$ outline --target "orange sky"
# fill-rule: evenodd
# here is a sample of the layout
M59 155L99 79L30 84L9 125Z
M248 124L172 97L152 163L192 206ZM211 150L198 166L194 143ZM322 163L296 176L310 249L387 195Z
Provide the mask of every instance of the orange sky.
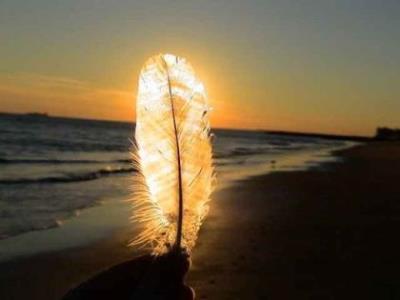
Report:
M391 2L385 6L369 0L361 5L343 0L310 4L303 1L284 2L202 1L179 0L161 9L161 0L138 3L122 1L116 3L88 0L84 2L76 0L58 2L43 0L36 4L20 0L4 0L0 5L0 39L0 111L13 112L46 112L52 115L100 119L133 121L137 79L141 66L148 57L163 51L186 57L204 82L213 108L212 127L263 129L365 135L373 135L377 126L400 127L400 57L399 20L400 6Z

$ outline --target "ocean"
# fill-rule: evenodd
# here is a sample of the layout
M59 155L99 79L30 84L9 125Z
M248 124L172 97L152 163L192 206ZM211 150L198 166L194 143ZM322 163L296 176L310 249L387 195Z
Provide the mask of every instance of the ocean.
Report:
M129 199L133 169L130 158L130 151L134 134L134 122L130 123L63 118L29 115L0 114L0 247L1 241L34 231L44 230L63 226L64 222L79 217L80 213L88 208L100 206L109 201L120 201ZM215 129L213 147L218 189L250 176L277 171L289 171L321 166L322 162L336 160L330 153L334 150L350 146L351 142L324 139L311 137L270 134L264 132Z

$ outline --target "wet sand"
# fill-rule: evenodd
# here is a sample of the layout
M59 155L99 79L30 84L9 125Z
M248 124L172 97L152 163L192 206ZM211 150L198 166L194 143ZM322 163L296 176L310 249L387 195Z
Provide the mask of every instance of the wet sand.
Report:
M202 228L192 259L193 263L187 281L196 291L197 299L400 299L399 279L400 247L396 241L400 223L400 143L373 143L339 152L345 163L325 163L322 169L291 172L279 172L247 179L215 194L209 217ZM130 235L128 229L107 240L82 248L37 255L0 264L0 299L60 299L69 289L108 267L129 260L137 254L124 246Z
M189 283L196 289L198 299L381 299L400 299L399 271L400 263L400 246L397 240L400 224L400 144L375 143L343 151L337 154L344 158L344 163L324 165L324 169L304 172L276 173L249 179L224 192L221 196L211 219L204 225L199 243L193 255L194 265L190 273Z

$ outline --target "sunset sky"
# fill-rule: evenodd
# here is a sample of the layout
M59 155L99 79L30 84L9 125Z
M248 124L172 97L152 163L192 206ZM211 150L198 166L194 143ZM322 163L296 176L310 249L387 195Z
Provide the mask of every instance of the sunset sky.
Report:
M162 52L167 52L186 57L204 82L214 109L212 123L214 127L248 128L349 134L372 135L377 125L400 126L400 0L350 0L275 0L200 0L157 1L151 0L0 0L0 111L13 112L47 112L53 115L116 120L133 121L138 74L142 65L149 56Z

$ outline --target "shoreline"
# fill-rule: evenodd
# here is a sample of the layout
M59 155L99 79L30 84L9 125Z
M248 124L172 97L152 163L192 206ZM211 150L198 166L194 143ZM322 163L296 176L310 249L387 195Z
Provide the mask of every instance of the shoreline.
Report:
M27 257L72 249L81 249L106 239L122 230L128 230L130 222L131 208L130 204L121 200L109 200L102 204L81 210L78 217L69 218L63 222L63 225L43 230L30 231L16 236L5 239L0 241L0 263Z
M356 215L360 206L369 211L358 198L375 199L378 191L382 199L394 206L391 194L396 187L392 181L400 175L400 145L395 143L371 143L334 153L345 159L343 163L327 162L321 170L278 172L247 178L215 193L211 205L210 214L202 228L192 257L193 265L189 273L188 282L196 291L197 299L259 299L259 295L274 299L306 299L315 298L350 299L351 291L347 281L340 280L339 272L334 265L344 267L343 262L349 263L347 256L356 261L353 242L361 241L372 247L360 223L371 229L368 217ZM20 258L0 263L0 299L58 299L68 290L102 270L139 255L124 245L131 234L130 229L118 229L113 237L95 242L87 246ZM342 198L351 192L358 200L357 205L346 204ZM356 281L354 291L361 295L361 283L367 283L359 278L360 282ZM378 185L377 190L366 184L365 179ZM382 267L378 261L372 260L376 270ZM389 282L389 291L396 292L393 285ZM372 166L378 177L371 176ZM332 275L325 274L324 269L331 270ZM375 227L380 224L374 219ZM382 188L387 186L388 194ZM363 275L357 273L355 279ZM396 222L394 217L388 221ZM378 287L372 291L381 291ZM394 158L388 162L389 157ZM348 272L353 275L355 271Z
M78 216L73 216L61 221L61 225L41 230L28 231L21 234L0 240L0 263L34 255L81 248L100 242L107 239L114 234L118 234L118 231L131 228L133 237L135 230L130 221L131 211L131 205L125 197L116 199L103 199L100 204L87 207L76 212ZM309 149L286 154L279 157L273 157L272 164L268 154L261 154L248 157L249 163L235 165L234 169L222 170L218 174L219 183L214 194L234 186L246 179L278 172L285 172L304 171L315 168L322 168L327 163L334 162L339 159L334 153L340 150L354 147L358 143L348 142L341 145L324 148Z

